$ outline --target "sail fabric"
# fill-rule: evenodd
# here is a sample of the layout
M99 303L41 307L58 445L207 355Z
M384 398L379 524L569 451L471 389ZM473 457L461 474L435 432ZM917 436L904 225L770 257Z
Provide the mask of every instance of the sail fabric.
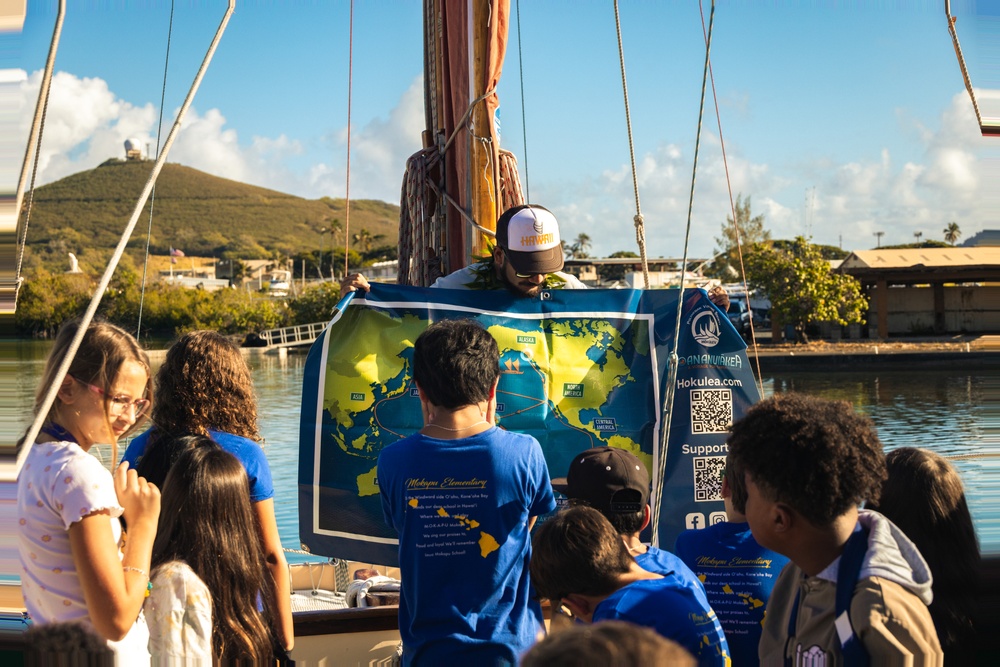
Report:
M314 554L391 565L397 564L397 535L383 520L376 465L381 448L419 430L423 424L419 399L412 378L413 342L430 323L449 318L474 318L497 339L501 353L497 416L500 427L532 435L540 442L552 478L564 476L573 457L586 448L608 445L629 449L655 474L659 469L669 355L672 348L679 290L550 290L535 298L522 298L504 291L452 290L373 284L370 293L347 295L323 335L314 343L306 362L300 427L299 500L301 542ZM727 430L759 397L741 337L701 289L688 289L683 293L678 367L662 497L649 501L661 503L660 542L670 546L679 532L717 522L725 516L720 493Z

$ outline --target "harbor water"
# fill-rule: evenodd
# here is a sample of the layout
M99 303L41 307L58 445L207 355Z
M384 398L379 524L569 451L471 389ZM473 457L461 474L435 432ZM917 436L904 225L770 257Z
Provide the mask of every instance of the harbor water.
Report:
M904 445L929 448L950 459L961 473L984 553L1000 554L1000 452L997 440L999 416L988 411L987 397L1000 395L1000 371L923 371L914 369L902 371L842 372L789 372L765 374L762 378L763 395L795 391L848 401L874 420L887 451ZM259 402L259 422L276 489L275 508L283 546L299 550L297 494L299 421L305 354L291 354L285 356L253 354L249 356ZM31 396L42 368L46 347L27 343L18 358L22 423L20 433L26 428L31 409ZM316 558L290 553L290 562Z

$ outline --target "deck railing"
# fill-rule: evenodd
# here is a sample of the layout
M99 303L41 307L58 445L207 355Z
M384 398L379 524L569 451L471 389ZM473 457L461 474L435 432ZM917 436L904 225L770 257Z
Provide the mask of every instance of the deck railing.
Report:
M317 322L307 324L268 330L260 332L259 336L261 340L265 342L267 348L291 347L293 346L308 345L314 342L325 329L329 322Z

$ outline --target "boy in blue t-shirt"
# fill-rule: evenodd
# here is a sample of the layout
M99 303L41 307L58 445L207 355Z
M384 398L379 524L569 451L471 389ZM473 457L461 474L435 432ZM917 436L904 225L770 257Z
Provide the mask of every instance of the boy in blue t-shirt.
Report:
M563 604L580 620L590 623L606 620L620 620L651 628L686 648L703 665L726 667L730 664L726 639L712 609L696 597L695 590L673 574L667 576L647 571L638 565L613 527L600 512L590 507L579 505L562 511L545 521L537 530L533 542L533 554L530 566L532 581L539 595L552 601L555 608Z
M722 481L722 494L729 520L701 529L683 531L676 540L675 552L697 575L704 584L709 602L717 614L726 636L734 665L738 667L745 665L754 666L759 664L758 649L767 602L778 575L789 561L787 557L759 545L753 537L745 516L736 510L732 502L732 488L742 488L743 481L729 465Z
M471 320L447 320L431 325L414 343L413 374L423 409L424 427L413 435L383 449L378 459L377 478L386 522L399 532L399 560L402 580L399 619L404 665L478 664L493 666L516 664L520 654L534 643L541 628L541 609L529 592L528 563L531 555L530 530L535 518L556 508L540 443L530 436L507 432L495 426L496 390L499 374L499 349L493 337Z
M585 450L576 456L571 463L565 478L552 479L553 488L567 497L571 504L583 503L601 512L616 530L631 555L643 569L666 576L674 575L698 591L704 599L704 585L685 563L672 553L644 543L640 540L640 534L649 524L652 515L649 504L650 480L646 466L632 453L620 448L604 446Z

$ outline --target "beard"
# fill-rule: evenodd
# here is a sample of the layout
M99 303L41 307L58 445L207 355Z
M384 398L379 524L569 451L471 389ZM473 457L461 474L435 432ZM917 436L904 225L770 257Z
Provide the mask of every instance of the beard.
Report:
M503 282L508 291L515 296L522 298L533 298L538 296L545 287L545 283L536 284L520 279L515 283L510 282L504 275Z

